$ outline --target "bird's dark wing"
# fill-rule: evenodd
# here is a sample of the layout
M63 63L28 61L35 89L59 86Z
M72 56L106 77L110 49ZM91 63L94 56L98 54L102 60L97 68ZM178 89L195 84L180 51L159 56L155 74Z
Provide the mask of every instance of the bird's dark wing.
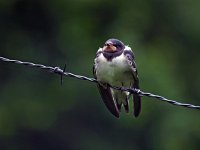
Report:
M130 50L126 50L125 49L124 54L126 57L129 65L130 65L132 72L134 80L134 83L132 87L133 88L139 89L139 82L138 75L136 67L136 64L134 60L134 55L132 51ZM134 110L134 116L137 117L138 117L141 111L141 97L139 95L133 94Z
M98 83L97 82L97 86L99 90L101 96L104 103L108 109L115 117L119 118L119 111L114 100L113 99L113 98L110 87L107 86L109 85L104 84L106 85L102 85ZM93 67L93 74L95 78L96 79L97 79L96 75L95 64Z

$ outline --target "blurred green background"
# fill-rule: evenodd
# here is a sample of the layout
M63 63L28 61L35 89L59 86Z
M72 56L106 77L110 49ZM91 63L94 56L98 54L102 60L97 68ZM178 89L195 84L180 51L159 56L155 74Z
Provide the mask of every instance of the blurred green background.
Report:
M0 0L0 56L54 66L63 67L66 62L67 71L87 76L92 77L92 68L95 55L98 48L103 45L106 40L112 37L120 39L134 50L140 78L140 87L144 91L155 93L177 101L200 105L200 64L200 15L200 0L194 0L145 0L108 1L104 0L50 0L46 1L36 0ZM122 112L119 120L110 114L102 102L95 84L71 78L64 78L64 85L60 85L60 77L40 70L19 65L0 62L0 150L74 150L78 149L83 150L140 150L149 149L158 150L199 149L200 135L200 111L174 106L151 98L143 97L142 112L138 119L133 117L132 112L128 115Z

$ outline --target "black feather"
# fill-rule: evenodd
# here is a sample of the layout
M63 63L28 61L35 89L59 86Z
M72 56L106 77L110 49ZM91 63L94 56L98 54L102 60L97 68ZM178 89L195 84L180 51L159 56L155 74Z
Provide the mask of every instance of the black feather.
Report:
M134 109L134 116L137 117L138 117L141 111L141 97L135 94L133 94ZM133 88L139 89L139 82L140 81L136 80L133 86Z
M99 84L97 84L99 91L101 95L102 99L104 103L108 109L115 117L119 118L119 111L117 107L116 106L115 101L114 101L111 93L111 89L110 88L105 86L106 87L104 87Z
M134 60L134 53L132 51L126 50L125 49L124 54L127 58L127 60L131 63L129 63L131 66L132 73L134 80L134 82L132 88L140 89L139 88L139 80L137 71L136 66L136 64ZM141 97L139 95L133 94L134 111L134 116L137 117L138 117L141 111Z

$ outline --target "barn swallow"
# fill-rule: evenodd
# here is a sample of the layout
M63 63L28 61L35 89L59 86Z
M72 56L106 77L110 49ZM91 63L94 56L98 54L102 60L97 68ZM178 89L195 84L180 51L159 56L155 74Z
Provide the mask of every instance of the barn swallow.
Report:
M116 39L110 39L105 42L103 48L99 48L96 54L96 56L93 68L93 73L95 78L98 82L97 85L101 96L103 101L108 109L115 117L119 118L119 114L121 110L122 105L127 113L129 112L129 103L128 99L131 97L131 93L125 91L121 91L110 88L109 85L116 86L123 86L123 87L139 89L139 82L134 55L134 54L129 46L125 46L120 40ZM140 114L141 108L141 98L139 95L133 94L134 111L134 115L136 118Z

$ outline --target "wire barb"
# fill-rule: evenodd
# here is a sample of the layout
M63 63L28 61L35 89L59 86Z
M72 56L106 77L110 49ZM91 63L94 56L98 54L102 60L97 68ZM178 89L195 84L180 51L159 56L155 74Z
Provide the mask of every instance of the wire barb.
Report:
M61 75L61 86L62 84L63 76L65 76L75 78L80 80L84 80L89 81L94 83L98 83L98 81L97 80L93 78L89 78L85 76L73 74L74 73L67 72L65 71L66 67L66 63L63 70L58 67L44 66L46 65L31 63L33 62L25 62L18 60L9 59L4 57L0 57L0 60L6 62L12 63L19 64L31 67L39 68L56 74ZM141 91L140 89L129 88L121 87L111 86L110 84L110 87L114 89L123 91L127 91L133 94L137 94L141 96L144 96L154 98L158 100L166 102L173 105L180 106L193 109L197 109L200 110L200 106L198 106L191 104L181 103L174 100L170 100L162 96L157 95L150 93Z
M61 75L61 86L63 83L63 73L64 73L66 69L66 65L65 63L63 71Z

